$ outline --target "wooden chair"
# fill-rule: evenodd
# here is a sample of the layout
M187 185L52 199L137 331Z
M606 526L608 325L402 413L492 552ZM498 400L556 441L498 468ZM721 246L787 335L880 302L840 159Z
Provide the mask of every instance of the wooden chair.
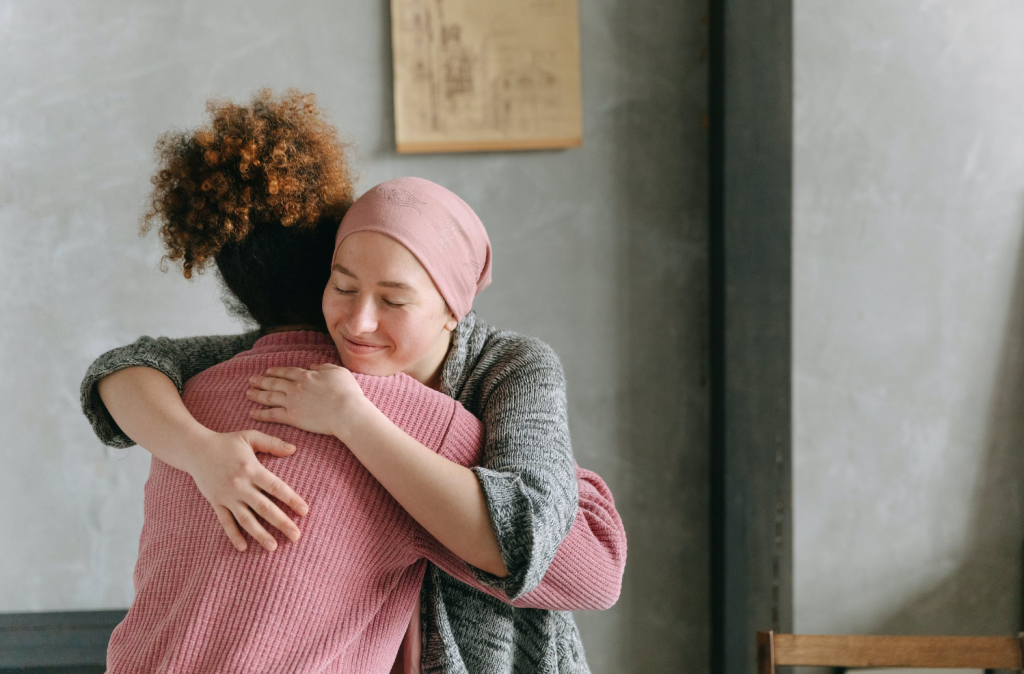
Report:
M838 668L863 667L954 668L987 669L1024 669L1024 632L1018 637L935 637L913 636L834 636L779 634L770 631L757 633L758 674L774 674L776 665L823 666Z

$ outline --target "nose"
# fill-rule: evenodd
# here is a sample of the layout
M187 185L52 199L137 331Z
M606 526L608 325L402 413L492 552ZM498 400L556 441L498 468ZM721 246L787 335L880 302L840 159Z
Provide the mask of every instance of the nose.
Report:
M377 311L375 306L371 297L364 297L355 302L352 307L352 312L349 316L346 322L346 328L351 335L355 336L376 331L377 327Z

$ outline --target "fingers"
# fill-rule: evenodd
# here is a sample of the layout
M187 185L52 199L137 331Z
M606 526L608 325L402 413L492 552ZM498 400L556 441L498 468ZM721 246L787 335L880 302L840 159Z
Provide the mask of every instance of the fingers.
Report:
M289 456L296 451L296 447L279 438L253 430L246 430L241 433L245 439L254 451L268 453L282 457Z
M308 513L309 508L305 501L294 492L291 487L269 470L265 468L255 476L253 482L257 487L288 506L299 515L303 516Z
M233 546L239 551L245 551L247 547L246 541L238 528L234 518L231 513L225 506L213 506L217 516Z
M266 377L259 379L271 379L275 378L293 381L299 381L307 371L305 368L293 367L273 367L266 370Z
M245 394L248 399L263 405L278 407L282 407L287 400L287 396L284 392L278 391L273 391L261 390L254 388L249 388Z
M273 552L277 547L276 540L264 528L253 513L245 503L238 502L230 509L237 523L268 551Z
M259 517L283 533L293 542L298 541L301 532L295 523L261 492L254 490L247 500L250 507Z
M294 382L290 380L282 378L269 376L263 377L254 375L248 378L248 384L254 389L258 389L266 391L286 391Z
M334 364L328 363L323 364L316 364L310 365L308 369L315 371L320 371L334 369L344 369Z
M252 418L261 421L286 424L289 423L287 417L287 413L285 409L280 407L260 409L252 409L249 413Z

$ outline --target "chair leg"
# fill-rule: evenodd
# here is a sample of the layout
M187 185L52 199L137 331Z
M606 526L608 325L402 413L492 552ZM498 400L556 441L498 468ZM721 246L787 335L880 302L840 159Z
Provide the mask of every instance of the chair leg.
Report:
M757 644L758 674L775 674L774 631L759 631L757 634Z

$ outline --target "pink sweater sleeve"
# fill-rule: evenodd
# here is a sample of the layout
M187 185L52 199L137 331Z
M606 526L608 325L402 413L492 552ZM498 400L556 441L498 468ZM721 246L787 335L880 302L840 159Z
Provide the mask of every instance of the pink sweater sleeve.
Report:
M421 554L451 576L477 589L517 607L553 610L584 610L607 609L614 605L620 593L626 557L626 536L610 490L597 474L576 465L579 505L573 524L539 585L521 597L510 602L505 593L482 582L477 575L486 573L463 561L420 527L418 533ZM439 453L454 461L478 454L474 449L482 442L482 423L458 405Z

